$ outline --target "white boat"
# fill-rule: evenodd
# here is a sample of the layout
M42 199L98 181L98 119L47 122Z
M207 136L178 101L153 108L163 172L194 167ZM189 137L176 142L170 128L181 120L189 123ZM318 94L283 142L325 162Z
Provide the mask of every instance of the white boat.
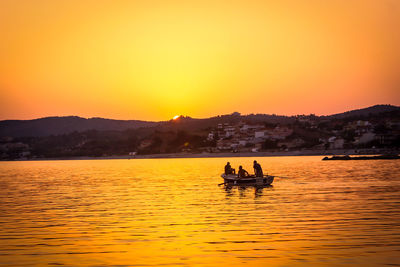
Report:
M263 176L265 177L258 177L252 176L244 178L239 178L237 174L223 174L220 176L224 179L224 183L233 184L242 184L247 185L245 184L256 185L271 185L274 180L275 176L265 175Z

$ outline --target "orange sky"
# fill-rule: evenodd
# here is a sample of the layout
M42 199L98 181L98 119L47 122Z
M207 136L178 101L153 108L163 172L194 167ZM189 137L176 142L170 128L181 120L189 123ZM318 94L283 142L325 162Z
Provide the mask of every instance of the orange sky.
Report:
M165 120L179 114L195 117L206 117L238 111L244 113L309 114L329 114L377 104L400 104L400 3L396 0L341 0L221 1L210 0L194 1L144 1L24 0L1 0L0 5L0 119L28 119L49 116L76 115L86 117L101 117L123 119Z

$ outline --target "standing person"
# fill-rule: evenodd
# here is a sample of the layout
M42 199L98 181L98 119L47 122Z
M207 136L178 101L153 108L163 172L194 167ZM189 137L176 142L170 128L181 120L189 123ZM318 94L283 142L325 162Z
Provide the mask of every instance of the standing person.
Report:
M241 167L243 166L239 166L238 175L239 178L244 178L249 177L249 173L245 170Z
M257 177L263 177L263 172L260 164L256 162L258 161L254 160L253 165L254 170L256 178Z
M235 169L232 168L230 164L230 162L227 162L226 166L225 167L225 173L226 175L231 174L235 174Z

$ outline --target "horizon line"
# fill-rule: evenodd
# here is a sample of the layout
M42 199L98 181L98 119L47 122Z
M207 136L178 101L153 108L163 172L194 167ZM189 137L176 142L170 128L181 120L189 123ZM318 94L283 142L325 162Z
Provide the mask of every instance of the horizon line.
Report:
M369 108L377 106L389 106L393 107L400 108L400 106L395 105L391 104L376 104L362 108L359 108L347 110L342 112L325 115L318 115L314 113L304 114L287 115L272 113L252 113L244 114L240 112L236 111L226 114L215 115L208 117L197 118L186 115L180 114L179 117L188 117L188 118L201 120L202 119L208 119L220 116L227 116L232 115L239 112L240 116L259 115L279 116L286 117L305 116L309 116L313 115L319 117L326 117L345 113L347 112L360 110ZM127 121L131 121L154 122L164 122L171 121L172 117L168 120L153 120L131 119L118 119L102 117L94 116L96 117L88 117L76 115L52 115L48 116L29 119L4 119L0 120L0 122L7 121L24 121L37 120L49 118L60 118L75 117L85 119L101 119L110 120Z

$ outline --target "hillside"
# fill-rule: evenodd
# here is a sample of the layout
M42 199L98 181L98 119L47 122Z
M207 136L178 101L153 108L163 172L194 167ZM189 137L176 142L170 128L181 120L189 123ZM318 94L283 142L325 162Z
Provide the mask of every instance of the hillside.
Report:
M215 126L220 123L236 123L242 120L248 123L269 123L288 124L292 123L296 120L296 116L286 116L262 114L241 115L235 112L229 115L223 115L202 119L198 119L187 117L180 117L177 121L155 122L151 122L135 120L118 120L99 118L90 118L88 119L75 116L63 117L52 117L30 120L8 120L0 121L0 137L40 137L53 135L68 134L74 132L84 132L89 130L108 131L122 131L128 129L136 129L146 127L156 127L160 130L200 130ZM370 107L327 116L315 117L323 119L340 119L354 117L360 118L377 115L390 112L400 112L400 107L389 105L377 105Z
M335 114L327 116L324 117L327 117L339 119L350 117L365 117L375 115L382 113L398 111L400 111L400 107L395 106L391 105L373 105L375 106L368 107L366 108L353 110L342 113Z
M93 118L87 119L70 115L69 117L49 117L31 120L10 120L0 121L0 136L19 137L28 136L37 137L54 135L67 134L73 132L81 132L89 130L109 131L114 130L118 131L122 130L139 128L144 127L150 127L158 124L154 122L150 122L134 120L117 120L98 118Z

